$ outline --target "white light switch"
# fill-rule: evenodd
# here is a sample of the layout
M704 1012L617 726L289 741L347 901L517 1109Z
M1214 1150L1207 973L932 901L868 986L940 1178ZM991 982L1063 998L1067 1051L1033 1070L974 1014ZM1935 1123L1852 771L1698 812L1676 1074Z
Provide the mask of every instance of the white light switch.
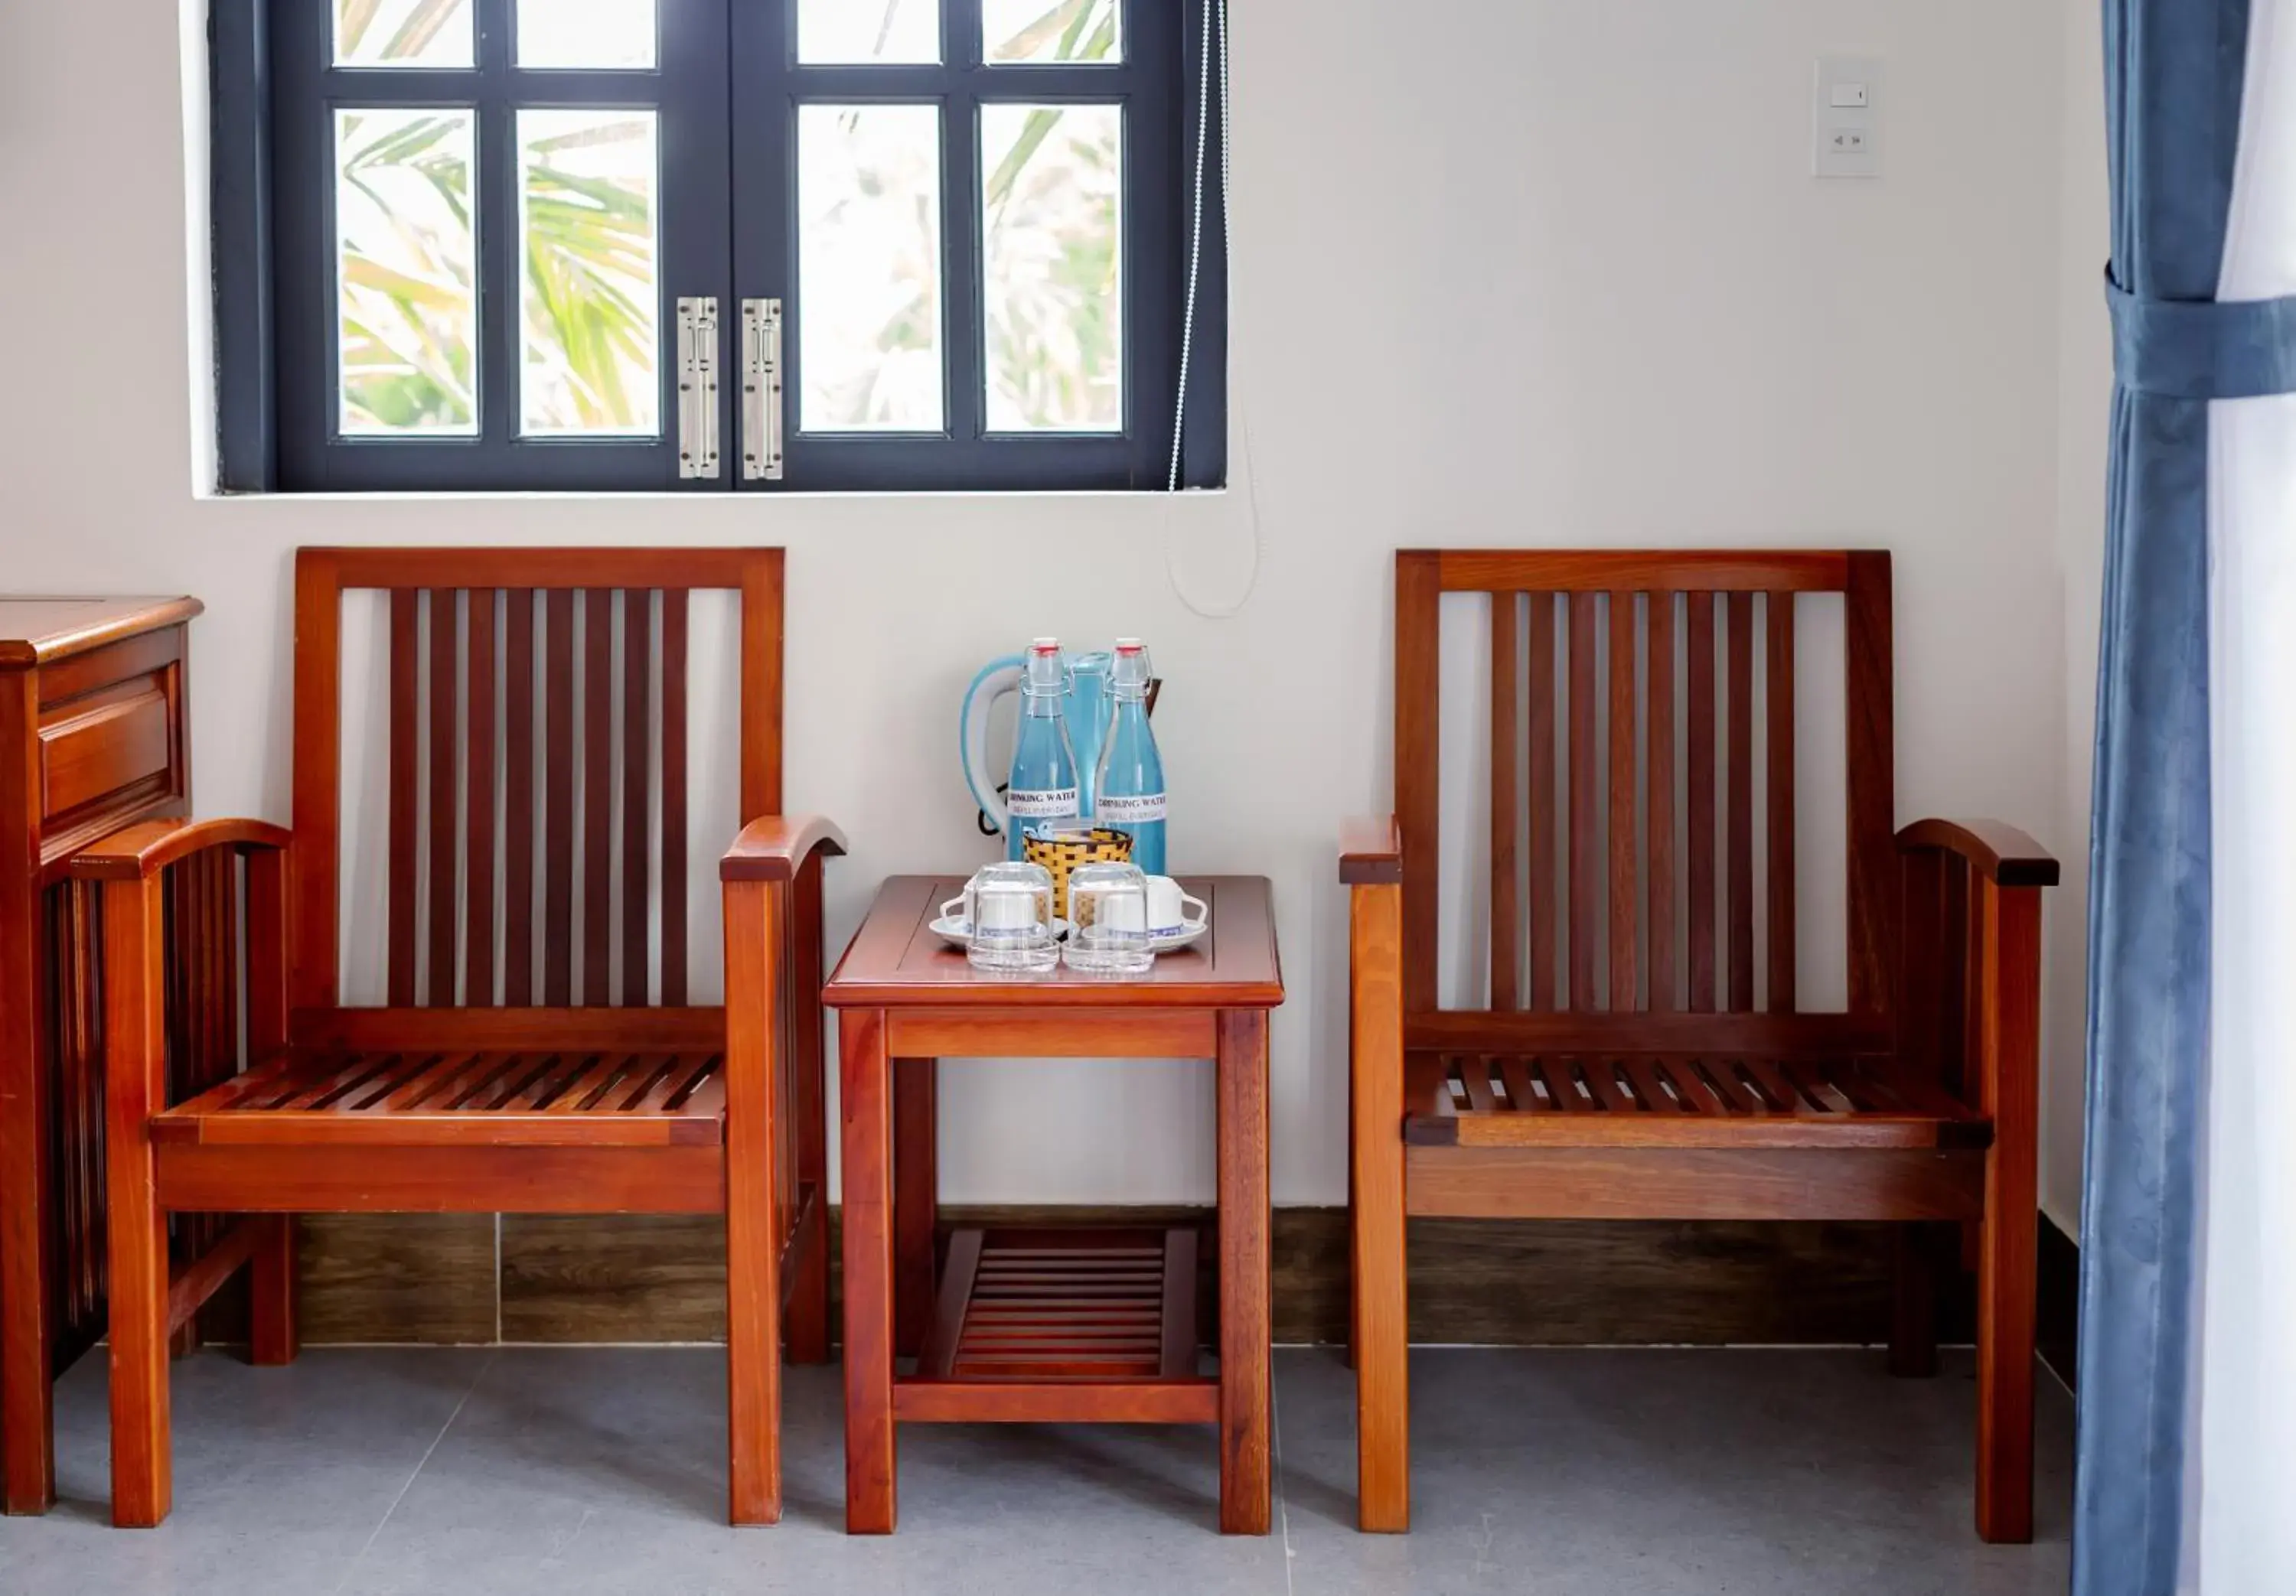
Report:
M1813 92L1813 174L1820 177L1880 177L1880 122L1883 64L1875 57L1829 56L1817 61Z

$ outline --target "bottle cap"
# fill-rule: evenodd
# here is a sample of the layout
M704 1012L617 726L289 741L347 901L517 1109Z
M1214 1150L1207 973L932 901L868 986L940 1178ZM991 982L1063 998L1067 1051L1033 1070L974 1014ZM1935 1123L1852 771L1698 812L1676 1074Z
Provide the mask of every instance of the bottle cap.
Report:
M1112 683L1122 688L1144 692L1151 675L1152 667L1143 643L1137 638L1121 638L1117 641L1114 652L1114 667L1111 673Z
M1049 697L1061 695L1068 690L1069 664L1061 654L1057 639L1039 638L1031 642L1021 688L1026 697Z

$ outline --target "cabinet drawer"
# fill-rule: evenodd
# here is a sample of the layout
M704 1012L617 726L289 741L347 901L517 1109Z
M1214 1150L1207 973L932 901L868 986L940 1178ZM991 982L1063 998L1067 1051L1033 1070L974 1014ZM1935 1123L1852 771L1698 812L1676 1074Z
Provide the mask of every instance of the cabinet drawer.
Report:
M172 790L176 752L171 696L157 675L122 687L43 726L39 733L43 818L51 823L76 815L107 800L124 805Z

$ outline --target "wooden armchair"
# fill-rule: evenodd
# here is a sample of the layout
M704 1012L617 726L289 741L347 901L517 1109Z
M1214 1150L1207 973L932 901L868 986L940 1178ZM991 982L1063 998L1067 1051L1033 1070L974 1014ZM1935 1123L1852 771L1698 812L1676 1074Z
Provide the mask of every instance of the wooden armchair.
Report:
M770 1523L779 1515L778 1359L785 1301L791 1356L824 1362L828 1350L825 1150L819 1005L821 863L842 841L824 822L780 821L783 566L781 551L503 550L305 550L297 557L292 831L248 821L162 821L137 826L78 857L75 873L101 882L108 1102L113 1518L119 1526L157 1525L171 1505L168 1339L240 1264L252 1262L255 1361L282 1363L296 1353L291 1215L309 1211L721 1213L727 1216L732 1520ZM735 1018L688 999L688 593L709 587L740 593L739 868L787 912L726 949ZM388 1003L346 1008L341 994L345 911L342 598L355 588L388 591L382 902L354 904L381 933Z
M1892 1367L1919 1372L1934 1354L1923 1224L1973 1224L1979 1289L1977 1527L1989 1542L2030 1539L2040 889L2057 881L2057 864L2021 832L1988 823L1893 824L1890 569L1883 552L1690 553L1411 551L1398 553L1393 817L1349 827L1340 872L1351 889L1351 1168L1361 1529L1408 1528L1405 1217L1828 1219L1905 1221ZM1439 651L1444 593L1485 594L1490 636L1488 1001L1472 1012L1438 1007ZM1841 593L1845 615L1848 1011L1797 1008L1796 595ZM1758 723L1765 803L1754 802ZM1756 828L1767 869L1756 883Z

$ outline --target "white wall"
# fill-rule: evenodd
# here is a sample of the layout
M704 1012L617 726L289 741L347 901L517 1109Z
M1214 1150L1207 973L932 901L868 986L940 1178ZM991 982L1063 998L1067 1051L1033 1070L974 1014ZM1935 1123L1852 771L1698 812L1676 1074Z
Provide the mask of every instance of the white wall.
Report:
M2063 827L2066 882L2057 899L2061 922L2069 930L2054 944L2047 1007L2051 1047L2045 1079L2045 1207L2076 1236L2082 1168L2086 946L2079 929L2086 921L2087 849L2100 608L2102 595L2112 353L2103 280L2111 244L2102 31L2098 7L2090 0L2067 0L2062 8L2067 69L2062 144L2059 484L2058 544L2064 577L2066 634Z
M1330 858L1336 820L1383 801L1390 548L1405 543L1873 544L1898 552L1899 811L1997 813L2077 860L2083 830L2065 790L2069 643L2058 559L2060 12L1998 0L1546 0L1403 7L1376 0L1237 0L1234 19L1237 249L1234 352L1266 555L1256 592L1234 620L1201 619L1174 596L1171 569L1211 598L1233 595L1248 512L1242 494L1184 504L1095 498L321 501L195 500L181 63L176 20L147 0L84 0L0 12L0 287L9 373L0 390L0 586L196 592L194 736L201 809L287 816L288 552L306 542L771 541L791 549L791 803L835 814L857 843L833 876L832 937L842 941L875 877L974 858L971 810L950 754L955 700L978 660L1047 628L1082 641L1140 632L1172 683L1158 718L1175 784L1177 862L1275 876L1292 997L1275 1024L1276 1199L1344 1199L1344 908ZM1147 1067L1001 1066L951 1091L943 1167L955 1199L1169 1199L1209 1192L1209 1107L1198 1072ZM1883 182L1819 184L1808 177L1810 62L1845 49L1888 58ZM2067 1218L2067 1081L2055 1048L2047 1191Z

